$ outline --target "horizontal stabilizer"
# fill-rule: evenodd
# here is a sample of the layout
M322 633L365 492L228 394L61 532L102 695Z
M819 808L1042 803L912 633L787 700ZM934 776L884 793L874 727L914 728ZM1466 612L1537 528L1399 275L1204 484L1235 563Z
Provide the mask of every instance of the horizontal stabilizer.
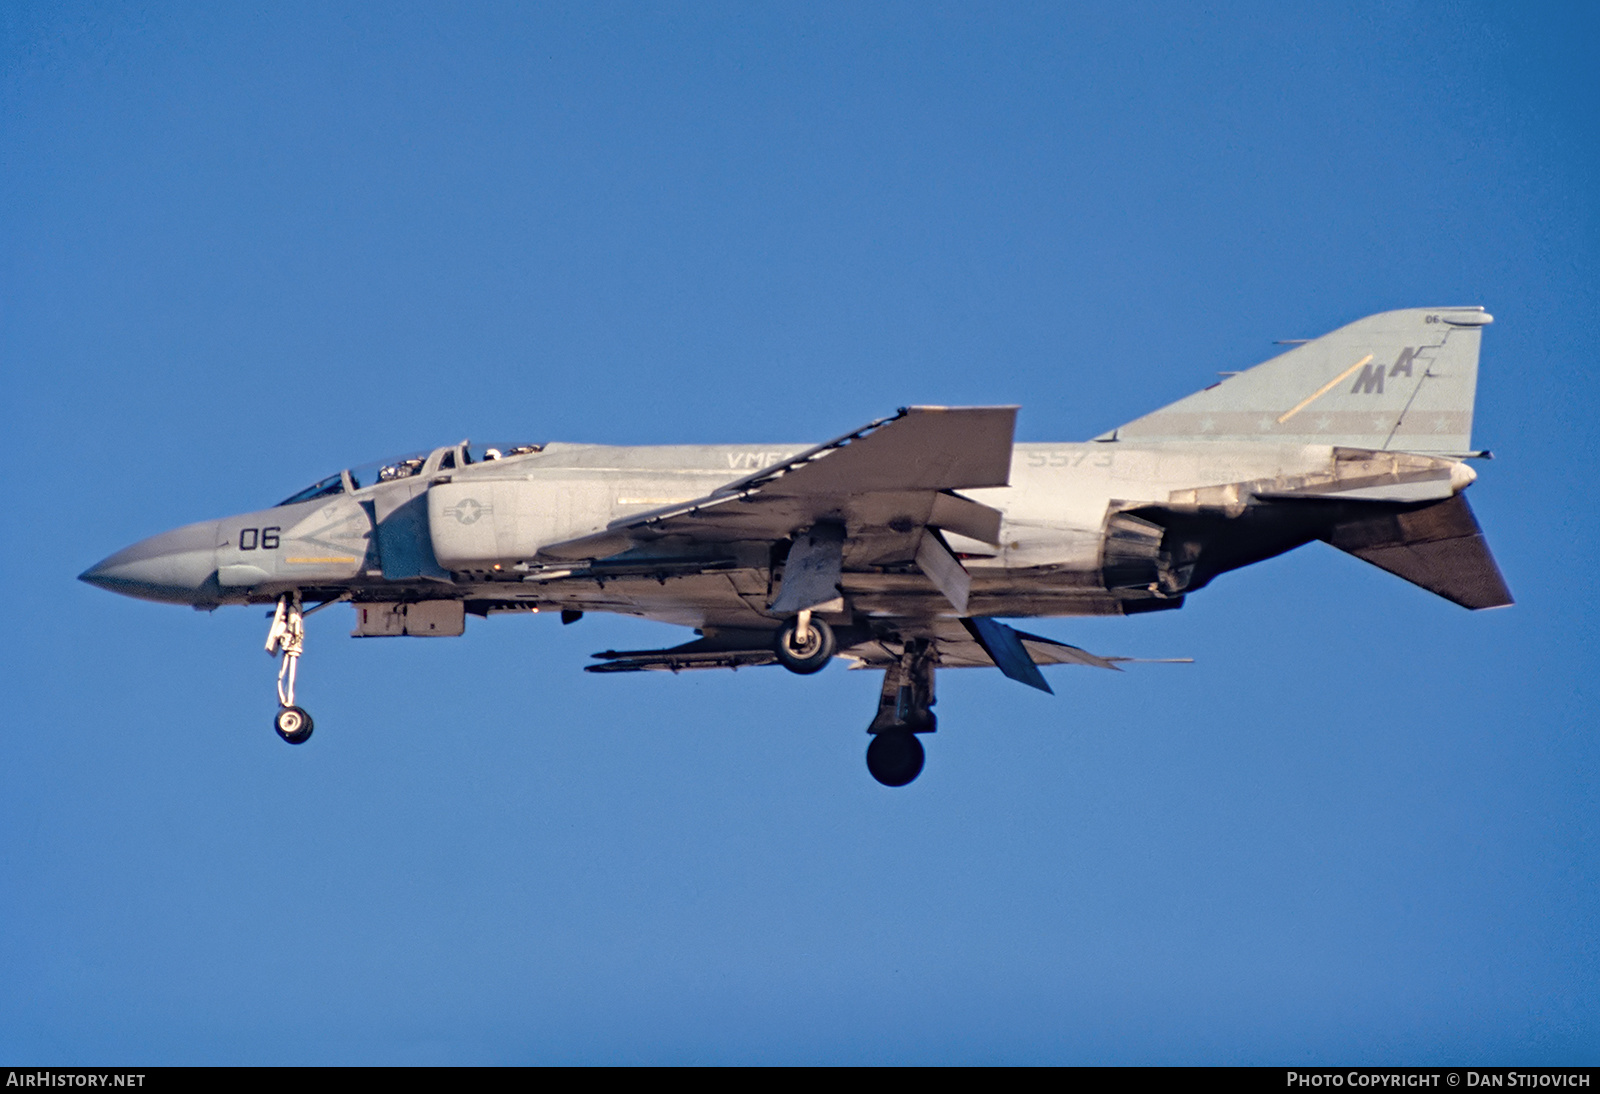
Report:
M1513 599L1466 499L1458 494L1446 501L1406 511L1378 510L1337 525L1323 538L1325 542L1455 603L1474 610L1511 605Z

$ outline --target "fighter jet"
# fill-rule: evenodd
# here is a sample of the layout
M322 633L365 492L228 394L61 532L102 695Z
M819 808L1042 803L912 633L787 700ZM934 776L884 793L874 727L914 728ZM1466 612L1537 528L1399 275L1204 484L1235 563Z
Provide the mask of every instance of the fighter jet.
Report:
M587 671L603 673L780 665L793 673L816 674L836 658L885 673L866 755L871 776L889 787L911 783L925 763L919 736L935 732L935 668L994 667L1015 681L1050 692L1039 666L1069 664L1115 670L1128 658L1104 657L999 621L1031 617L1128 615L1176 609L1217 576L1318 539L1470 610L1510 605L1512 598L1462 491L1473 482L1471 430L1481 334L1492 318L1479 306L1397 310L1362 319L1082 443L1014 444L1015 407L907 407L819 445L617 447L585 444L455 445L330 475L272 507L161 533L109 556L80 579L129 596L209 610L225 605L273 605L267 652L281 656L275 729L286 743L304 744L314 724L294 696L307 616L338 601L353 604L356 637L460 636L468 616L552 612L571 623L587 612L613 612L692 627L697 637L673 648L598 652Z

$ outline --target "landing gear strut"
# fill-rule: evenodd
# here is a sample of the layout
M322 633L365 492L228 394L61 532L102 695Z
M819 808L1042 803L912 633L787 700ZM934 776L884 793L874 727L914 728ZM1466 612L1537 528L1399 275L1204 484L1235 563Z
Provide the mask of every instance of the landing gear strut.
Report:
M917 734L936 732L937 720L931 709L934 704L934 669L936 654L930 642L920 639L906 644L900 660L886 671L877 714L867 731L873 738L866 755L869 772L881 784L894 787L907 785L921 773L925 760L925 752Z
M826 621L812 618L812 612L808 609L800 611L796 617L785 622L775 637L775 651L780 662L791 671L800 674L814 674L825 667L837 652L837 642L833 630Z
M303 652L304 632L304 614L299 591L280 596L265 647L269 655L276 656L280 649L283 655L277 685L280 708L274 720L275 730L285 742L296 745L304 743L312 735L314 724L310 715L303 709L295 705L295 687L298 661Z

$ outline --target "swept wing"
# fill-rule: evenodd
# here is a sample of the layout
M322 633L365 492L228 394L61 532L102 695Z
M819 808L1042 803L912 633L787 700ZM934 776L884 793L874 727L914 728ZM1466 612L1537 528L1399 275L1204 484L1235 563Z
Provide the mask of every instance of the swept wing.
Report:
M925 528L942 528L986 543L997 543L1001 513L953 492L960 489L1005 486L1009 481L1016 410L1014 406L953 408L918 406L907 408L722 487L705 497L616 520L600 533L542 547L538 559L554 564L607 558L653 540L675 537L711 544L745 541L777 542L823 522L837 522L849 530L842 558L847 567L914 560Z

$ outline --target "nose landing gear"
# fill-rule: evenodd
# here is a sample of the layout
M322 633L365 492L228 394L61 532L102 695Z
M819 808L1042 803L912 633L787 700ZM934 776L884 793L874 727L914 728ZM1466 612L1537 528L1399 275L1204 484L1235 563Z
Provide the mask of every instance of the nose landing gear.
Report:
M295 704L295 689L298 661L303 651L305 613L302 609L300 592L296 591L279 598L266 643L266 651L274 657L281 650L283 657L278 676L277 686L280 708L274 720L275 731L288 744L302 744L311 737L314 725L311 715Z

